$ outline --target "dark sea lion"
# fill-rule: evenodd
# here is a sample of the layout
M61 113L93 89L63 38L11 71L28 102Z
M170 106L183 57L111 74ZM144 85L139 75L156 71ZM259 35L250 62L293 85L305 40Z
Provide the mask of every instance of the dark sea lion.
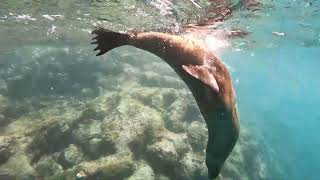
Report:
M236 104L236 97L231 78L226 67L210 50L195 42L179 36L155 32L133 33L118 33L103 29L93 30L92 34L97 36L93 38L97 41L92 43L98 46L93 50L99 50L97 57L113 49L124 45L128 45L151 52L167 62L189 87L198 105L202 115L207 125L208 131L208 140L206 152L206 163L208 170L208 175L210 179L217 177L226 159L234 147L239 135L239 123Z

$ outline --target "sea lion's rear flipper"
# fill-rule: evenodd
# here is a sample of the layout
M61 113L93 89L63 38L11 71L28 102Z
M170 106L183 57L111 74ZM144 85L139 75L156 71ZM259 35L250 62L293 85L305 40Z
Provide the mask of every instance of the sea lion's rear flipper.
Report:
M96 56L99 56L113 49L127 44L130 38L130 34L126 33L124 33L114 32L106 29L100 28L91 32L93 35L97 35L92 39L96 41L91 43L92 44L97 44L97 47L93 50L95 51L100 50Z
M216 92L219 93L219 87L216 80L209 70L208 67L203 66L199 65L182 65L182 68L189 74L195 78L201 81L207 85L211 88Z

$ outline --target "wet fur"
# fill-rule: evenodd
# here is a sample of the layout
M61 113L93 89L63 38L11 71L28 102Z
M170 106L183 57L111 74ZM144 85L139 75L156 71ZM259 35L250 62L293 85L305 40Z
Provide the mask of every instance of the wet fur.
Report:
M185 38L179 36L155 32L137 33L124 33L121 38L121 33L117 33L99 28L91 33L96 35L94 44L99 44L95 50L101 50L97 55L101 55L114 48L125 45L130 45L145 50L154 54L161 58L171 66L187 85L193 94L208 128L208 140L206 158L206 162L210 179L217 177L226 159L236 144L239 134L239 121L237 112L235 92L232 85L232 81L227 69L223 63L209 50L203 46ZM187 73L182 67L183 65L188 66L205 66L216 81L219 87L219 91L212 89L202 81ZM201 78L206 80L206 75Z

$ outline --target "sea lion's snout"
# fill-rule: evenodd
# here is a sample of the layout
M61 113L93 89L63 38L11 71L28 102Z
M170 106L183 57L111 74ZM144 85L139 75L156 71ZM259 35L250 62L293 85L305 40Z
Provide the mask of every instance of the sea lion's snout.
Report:
M224 159L222 159L214 158L211 154L207 152L206 156L206 160L205 162L207 166L208 170L208 178L211 180L217 178L219 174L223 164L224 163Z
M212 122L211 119L207 120L207 124L209 136L207 145L206 156L206 160L205 162L207 166L208 170L208 176L209 180L217 178L227 158L232 151L238 139L240 130L239 132L238 118L237 114L232 111L228 113L222 113L220 118L216 117L216 121Z

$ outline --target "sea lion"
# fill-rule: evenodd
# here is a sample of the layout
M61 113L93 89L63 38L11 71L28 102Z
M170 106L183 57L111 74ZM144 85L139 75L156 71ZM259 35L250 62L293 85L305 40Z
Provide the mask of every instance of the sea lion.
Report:
M239 134L239 122L236 103L236 97L231 78L226 67L211 51L200 44L180 36L156 32L132 33L134 32L121 33L115 32L100 28L91 32L96 36L92 39L97 40L91 44L98 44L94 51L99 50L97 57L113 49L121 46L128 45L147 51L156 55L168 63L187 85L191 91L199 107L201 113L207 125L208 131L208 140L206 152L206 163L208 170L208 177L211 179L217 177L226 159L236 144Z

